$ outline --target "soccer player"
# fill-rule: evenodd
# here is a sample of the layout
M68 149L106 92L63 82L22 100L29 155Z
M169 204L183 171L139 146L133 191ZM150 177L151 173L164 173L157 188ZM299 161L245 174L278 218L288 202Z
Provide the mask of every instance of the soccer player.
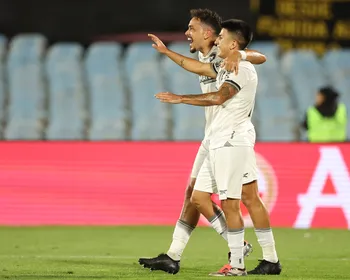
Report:
M211 128L211 122L217 111L216 105L205 107L206 117L206 130L205 137L199 149L192 172L191 178L191 182L186 191L184 204L180 218L176 225L173 237L173 241L167 254L162 254L155 258L149 259L140 259L141 264L152 269L160 269L172 273L177 273L179 269L179 262L182 253L199 218L199 213L190 201L190 199L199 169L208 153L208 141ZM243 179L243 188L242 199L248 210L252 218L255 227L259 242L263 249L264 260L260 264L252 273L261 274L278 274L280 270L276 252L275 250L273 236L270 227L268 214L259 196L256 180L257 178L257 170L254 153L249 159L246 170L248 174ZM217 14L209 10L199 10L191 10L192 17L186 34L190 41L190 52L199 51L199 59L203 62L214 62L217 66L221 59L217 55L217 49L214 45L217 35L220 30L220 19ZM226 238L226 224L224 216L221 210L214 203L212 206L215 213L211 220L212 226ZM162 43L158 38L152 35L152 39L156 42L155 48L159 51L166 54L170 53L169 57L177 63L187 69L184 63L187 58L182 56L176 56L172 57L171 52ZM200 80L203 93L216 91L215 84L215 77L209 77L202 75ZM232 55L239 59L242 54L255 63L261 63L266 60L261 54L253 52L241 53L235 50ZM218 272L222 274L230 268L227 264ZM246 247L246 253L250 253L250 247Z

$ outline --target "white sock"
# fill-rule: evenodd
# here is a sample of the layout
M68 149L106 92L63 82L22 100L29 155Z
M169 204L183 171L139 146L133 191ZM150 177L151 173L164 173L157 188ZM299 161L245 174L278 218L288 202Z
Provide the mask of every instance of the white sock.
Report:
M216 216L212 217L209 221L211 224L211 225L219 235L221 235L227 242L227 226L225 216L223 211L219 211Z
M185 221L178 220L175 227L173 234L173 239L170 247L167 253L167 255L173 259L174 260L179 261L181 258L183 252L189 240L191 234L194 229L195 228L191 226L184 222Z
M263 255L263 259L270 262L275 263L279 262L278 261L277 253L275 247L275 243L273 233L271 228L268 228L264 229L255 229L255 232L259 243L262 249Z
M240 229L228 230L228 235L227 233L228 239L228 244L231 254L230 265L234 268L244 269L245 268L243 251L244 247L244 228Z

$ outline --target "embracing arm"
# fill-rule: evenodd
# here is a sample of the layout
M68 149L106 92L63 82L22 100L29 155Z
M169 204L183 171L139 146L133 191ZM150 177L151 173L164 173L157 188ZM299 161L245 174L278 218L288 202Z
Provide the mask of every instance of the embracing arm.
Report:
M242 51L234 50L230 52L229 56L222 61L221 67L225 68L225 70L238 74L239 68L239 64L241 60L245 60L250 62L253 64L262 64L266 62L266 56L256 51L246 49L248 50Z
M243 51L245 51L247 56L246 59L248 61L252 63L253 64L262 64L266 62L266 56L258 51L252 50L247 49Z

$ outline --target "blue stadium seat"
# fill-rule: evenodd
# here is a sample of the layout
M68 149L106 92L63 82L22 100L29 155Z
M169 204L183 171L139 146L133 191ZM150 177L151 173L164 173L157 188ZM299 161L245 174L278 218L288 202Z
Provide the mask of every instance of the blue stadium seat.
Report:
M276 58L279 56L280 52L280 48L278 44L274 42L268 41L254 41L247 47L250 49L252 49L258 51L262 53L266 56L268 60L271 58Z
M85 92L83 82L82 61L83 47L76 43L59 43L52 46L49 50L47 55L46 66L47 77L49 82L49 91L50 95L49 100L49 124L46 137L52 140L77 140L84 139L85 121L87 117L85 99Z
M126 97L124 89L124 85L122 79L122 67L120 61L122 50L122 46L116 43L100 42L91 45L87 52L85 63L87 78L87 83L89 88L91 109L91 125L88 137L92 140L100 140L125 139L126 125Z
M204 108L200 107L181 104L172 107L173 126L173 138L176 140L201 140L204 135L204 129L205 121ZM180 67L168 58L164 58L161 62L164 70L165 80L171 92L185 94L200 94L201 90L199 84L199 76L186 71ZM195 58L198 55L192 55L189 51L189 44L186 42L178 42L168 45L170 49L181 54Z
M282 58L281 65L282 70L289 85L293 93L296 98L298 107L298 113L303 114L308 106L312 105L314 102L315 95L319 88L327 84L327 82L324 70L321 65L316 56L312 51L300 50L292 51L285 54Z
M350 104L350 78L349 80L350 74L350 50L333 50L326 53L323 59L323 66L325 70L326 68L328 78L329 80L329 84L337 89L341 95L342 100L347 104Z
M7 45L8 41L6 37L2 34L0 34L0 60L2 63L4 58L5 58L7 51Z
M259 76L259 81L256 98L257 134L257 139L263 141L295 141L296 139L297 115L294 108L292 100L287 90L283 75L282 77L277 70L274 75L266 75L266 71L257 71L262 73ZM258 66L257 69L259 69L264 66Z
M296 133L298 124L296 118L295 111L292 107L290 101L286 95L282 96L273 98L261 98L257 101L257 105L259 108L259 118L263 120L259 124L259 132L256 138L261 141L293 141L297 140L297 135Z
M326 53L323 58L323 65L324 69L326 69L328 77L330 78L330 81L333 85L339 83L337 82L345 80L349 81L350 71L350 50L331 50Z
M280 49L278 44L273 42L269 42L264 41L260 42L253 42L249 47L249 49L253 49L258 51L265 55L267 58L267 62L261 65L259 65L259 69L265 72L266 75L270 75L271 76L278 72L280 61L279 62L279 57Z
M5 82L4 63L4 58L6 54L7 48L7 39L4 35L0 34L0 136L2 133L3 128L2 126L5 116L5 101L6 97L5 86Z
M131 103L132 125L131 138L134 140L165 140L169 138L168 128L169 118L169 113L170 105L161 103L153 96L160 91L167 91L164 85L163 76L158 59L159 55L152 47L150 42L146 43L135 43L130 45L126 51L124 63L124 68L131 96Z
M43 35L37 34L19 34L12 39L10 45L9 49L8 62L8 68L11 72L13 69L11 68L17 68L23 65L37 64L37 63L41 62L44 55L47 44L47 40Z
M43 121L46 115L45 108L45 96L42 66L42 59L46 45L46 39L42 36L38 34L25 34L17 36L11 41L7 63L8 84L9 90L8 122L5 134L5 138L13 140L19 139L28 140L33 140L42 138Z

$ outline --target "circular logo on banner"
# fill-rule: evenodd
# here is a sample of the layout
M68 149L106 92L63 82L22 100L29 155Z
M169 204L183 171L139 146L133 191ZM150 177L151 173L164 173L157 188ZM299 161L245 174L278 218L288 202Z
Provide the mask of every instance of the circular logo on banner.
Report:
M261 154L256 153L256 158L258 169L258 184L259 192L260 196L266 207L269 213L271 212L275 204L277 197L278 193L278 189L276 177L273 168L265 158ZM245 227L249 227L253 226L251 219L247 210L243 204L241 204L241 208L244 221ZM212 200L220 206L220 201L215 193L212 197ZM201 222L208 225L209 223L205 217L201 216Z

